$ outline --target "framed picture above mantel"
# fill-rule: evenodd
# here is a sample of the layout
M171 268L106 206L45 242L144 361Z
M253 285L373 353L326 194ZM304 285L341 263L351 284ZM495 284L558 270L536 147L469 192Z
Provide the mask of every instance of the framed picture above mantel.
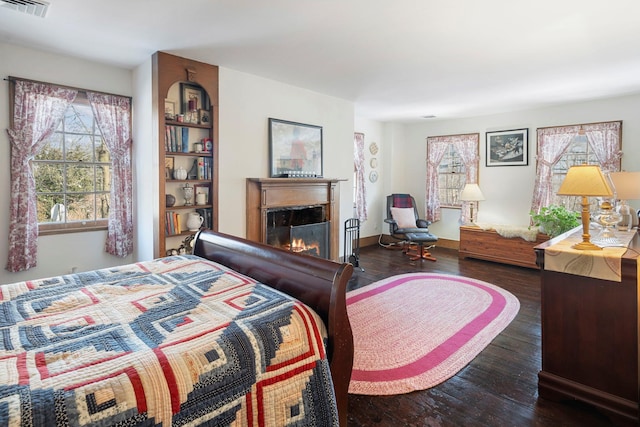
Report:
M528 165L528 129L518 129L512 130L486 132L486 167L499 166L524 166Z
M314 178L323 176L323 128L319 126L288 121L273 118L269 118L269 144L270 166L270 177L291 177L295 178L308 177Z

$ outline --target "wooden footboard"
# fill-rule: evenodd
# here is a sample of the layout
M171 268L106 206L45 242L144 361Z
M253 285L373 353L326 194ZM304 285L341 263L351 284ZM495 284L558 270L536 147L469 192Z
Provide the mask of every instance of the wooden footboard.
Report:
M353 337L346 309L346 288L353 271L351 264L345 263L341 264L315 257L295 254L282 249L213 231L206 230L198 233L194 245L194 254L221 264L292 296L309 306L323 319L328 331L328 346L327 351L338 407L340 425L347 425L348 388L353 364Z

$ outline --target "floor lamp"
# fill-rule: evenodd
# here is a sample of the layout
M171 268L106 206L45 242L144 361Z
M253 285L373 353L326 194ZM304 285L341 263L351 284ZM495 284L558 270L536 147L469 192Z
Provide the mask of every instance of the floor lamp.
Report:
M470 223L473 224L474 222L474 202L485 200L484 196L479 188L478 184L473 183L471 184L466 184L459 196L459 200L464 201L470 202Z
M621 221L618 224L617 228L622 231L630 230L633 226L633 212L626 202L629 200L636 200L640 199L640 172L612 172L609 175L613 184L616 197L621 202L618 208L618 212L622 217Z
M583 230L582 237L583 241L572 246L572 248L580 250L601 250L602 248L594 244L590 240L589 228L590 220L589 204L588 197L613 197L613 192L599 166L597 165L580 165L570 167L563 181L557 194L569 196L581 196L582 200L582 210L581 214Z

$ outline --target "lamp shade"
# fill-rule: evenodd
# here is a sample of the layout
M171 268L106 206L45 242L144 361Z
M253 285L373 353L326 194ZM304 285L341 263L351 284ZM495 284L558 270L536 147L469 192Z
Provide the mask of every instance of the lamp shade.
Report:
M473 183L471 184L466 184L459 196L459 200L464 201L478 201L485 200L484 196L479 188L478 184Z
M614 186L614 190L618 199L623 200L635 200L640 199L640 172L611 172L609 175Z
M613 197L613 192L599 166L597 165L579 165L570 167L562 184L557 194L560 195L576 196L595 197Z

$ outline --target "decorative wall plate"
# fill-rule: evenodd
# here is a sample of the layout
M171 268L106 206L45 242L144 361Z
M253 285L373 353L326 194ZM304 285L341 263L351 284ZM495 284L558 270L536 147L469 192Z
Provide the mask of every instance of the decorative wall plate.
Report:
M369 147L369 151L374 155L377 154L378 150L378 145L374 142L372 142Z
M370 163L370 167L373 169L377 168L377 158L371 158Z
M378 174L376 170L370 172L369 179L372 183L375 183L378 179Z

